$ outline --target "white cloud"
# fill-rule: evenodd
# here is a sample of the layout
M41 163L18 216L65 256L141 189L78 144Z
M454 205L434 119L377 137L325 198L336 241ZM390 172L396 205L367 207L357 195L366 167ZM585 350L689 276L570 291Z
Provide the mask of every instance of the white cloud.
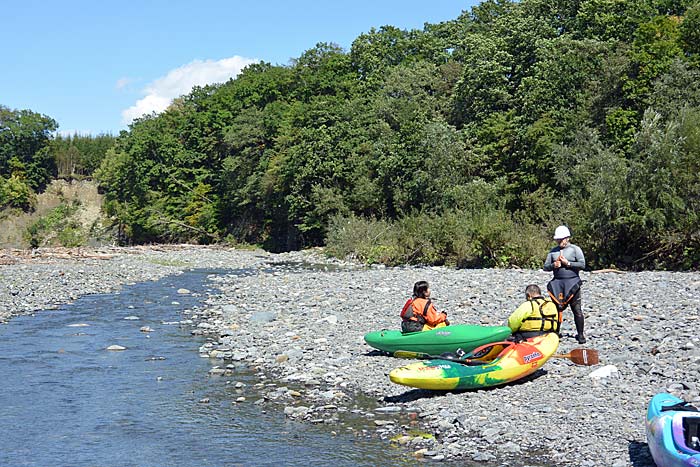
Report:
M116 82L115 87L118 91L124 88L130 84L133 80L131 78L125 77L121 78Z
M122 111L122 119L125 124L129 124L135 119L143 115L153 112L159 113L166 109L174 98L189 93L194 86L201 86L209 84L224 82L238 75L243 68L260 60L237 56L218 60L197 60L168 72L166 76L157 79L148 85L144 90L145 97L139 100L132 106Z

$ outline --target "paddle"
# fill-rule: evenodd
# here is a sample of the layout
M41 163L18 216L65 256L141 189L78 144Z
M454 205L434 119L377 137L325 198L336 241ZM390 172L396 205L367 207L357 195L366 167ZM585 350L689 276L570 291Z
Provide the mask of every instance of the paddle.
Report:
M580 365L590 366L595 365L599 363L599 356L597 350L591 349L577 348L566 354L556 354L552 357L561 358L567 358L575 364Z
M404 351L401 350L393 352L392 356L399 358L406 358L408 359L415 358L423 359L440 358L426 353L410 351Z

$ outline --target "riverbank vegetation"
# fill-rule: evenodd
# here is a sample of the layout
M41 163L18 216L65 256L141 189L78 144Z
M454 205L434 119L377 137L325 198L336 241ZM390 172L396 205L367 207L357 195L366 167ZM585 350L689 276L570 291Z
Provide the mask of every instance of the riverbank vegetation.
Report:
M85 159L82 172L73 170L65 144L52 154L66 172L95 175L105 196L105 208L125 244L169 241L254 243L276 252L323 244L337 256L353 255L368 262L447 264L462 266L540 266L556 224L567 223L593 267L690 269L700 265L700 2L684 0L528 0L516 1L488 0L450 21L410 31L385 26L357 36L349 50L321 42L286 65L254 64L226 83L198 88L174 101L166 111L137 120L98 156ZM44 172L22 177L0 145L0 174L8 187L23 179L33 189ZM3 203L27 206L20 189L3 190Z

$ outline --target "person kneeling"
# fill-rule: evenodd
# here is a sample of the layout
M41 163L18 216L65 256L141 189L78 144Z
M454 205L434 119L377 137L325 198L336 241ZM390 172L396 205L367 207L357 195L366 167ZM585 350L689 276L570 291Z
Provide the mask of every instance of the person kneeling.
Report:
M546 300L542 295L540 287L534 284L530 284L525 288L526 301L519 306L510 316L507 324L510 328L512 332L512 339L518 341L552 332L558 333L561 322L561 317L556 304L549 300Z
M440 327L448 326L447 314L443 312L438 312L430 298L431 291L428 282L424 281L419 281L414 284L413 293L413 297L406 302L401 312L402 323L401 329L404 333L424 331Z

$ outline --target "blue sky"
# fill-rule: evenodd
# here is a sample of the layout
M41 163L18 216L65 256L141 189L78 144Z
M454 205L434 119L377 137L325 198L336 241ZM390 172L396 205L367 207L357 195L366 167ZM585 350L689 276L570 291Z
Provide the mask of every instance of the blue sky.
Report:
M470 10L477 1L433 0L356 0L351 2L311 1L163 0L123 1L77 0L0 0L0 16L5 46L0 54L0 104L13 109L27 109L55 118L62 134L118 134L135 117L145 112L163 110L173 97L188 93L192 85L226 81L250 62L264 61L284 65L321 41L335 43L348 50L358 34L389 24L402 29L422 29L425 22L436 23L457 18L465 10Z

